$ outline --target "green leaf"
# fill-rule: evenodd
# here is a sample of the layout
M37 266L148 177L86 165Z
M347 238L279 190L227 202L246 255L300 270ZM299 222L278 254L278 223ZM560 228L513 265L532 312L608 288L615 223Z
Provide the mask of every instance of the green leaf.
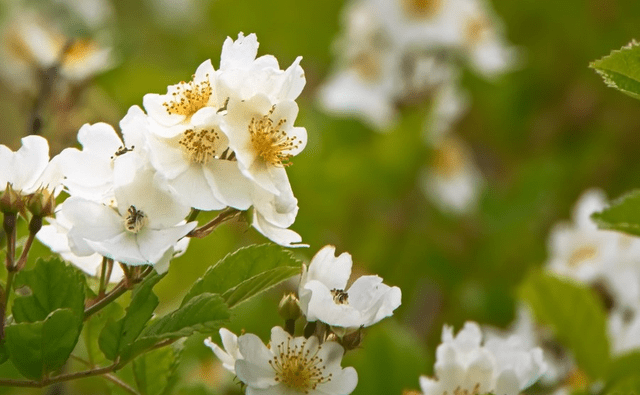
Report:
M158 297L153 293L152 289L163 276L158 275L154 272L134 288L130 305L127 307L125 316L121 319L117 321L109 320L102 331L99 337L98 342L100 348L108 359L114 360L131 344L135 341L144 328L146 324L151 318L155 309L159 302Z
M640 46L637 42L633 41L619 50L612 51L610 55L604 57L591 63L590 67L595 69L602 77L608 86L615 88L632 97L640 100Z
M31 295L16 297L12 309L12 313L16 322L34 322L43 321L52 312L58 309L70 309L79 319L81 324L84 310L85 288L85 279L84 275L58 258L53 258L46 260L38 259L34 269L20 272L16 276L13 288L28 287Z
M60 309L53 312L43 321L28 323L18 323L5 327L6 345L9 352L11 361L20 373L29 378L39 380L43 375L61 368L69 357L77 342L80 334L80 329L76 322L76 313L69 309Z
M229 309L221 296L208 293L204 293L193 298L183 306L172 312L153 321L143 332L138 339L122 356L122 360L126 361L138 355L163 340L169 340L189 336L196 332L207 333L213 332L229 319L230 315Z
M221 294L230 308L232 308L254 296L299 273L301 262L293 257L290 251L273 244L263 244L242 248L228 255L218 262L207 271L202 278L196 281L183 300L183 305L195 296L206 292L216 294Z
M559 341L572 351L579 367L593 380L602 377L607 373L609 358L609 344L606 329L606 315L601 302L594 294L592 290L574 282L563 280L541 272L536 272L529 276L520 289L521 296L532 308L537 319L541 322L550 326L554 331Z
M616 383L607 391L603 393L607 395L636 395L640 394L640 374L637 373L634 375L626 378Z
M179 361L180 350L173 347L164 347L140 356L133 360L133 370L136 386L142 395L160 395L171 394L177 381L176 369Z
M606 379L607 385L603 392L608 394L608 389L612 390L617 387L622 383L627 381L631 377L636 376L640 378L640 352L636 352L628 353L616 358L611 361Z
M598 213L594 213L592 217L601 229L615 230L627 233L636 236L640 236L640 190L636 190L624 195L620 198L611 203L609 207Z
M94 365L98 365L103 364L107 360L100 350L99 341L99 337L107 322L111 321L112 322L124 316L124 309L117 303L110 303L98 312L90 316L88 320L84 322L82 336L89 361Z

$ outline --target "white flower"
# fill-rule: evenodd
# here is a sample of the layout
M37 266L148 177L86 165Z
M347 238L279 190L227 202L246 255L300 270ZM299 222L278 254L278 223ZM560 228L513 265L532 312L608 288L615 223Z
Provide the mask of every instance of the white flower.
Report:
M95 252L123 263L135 265L164 263L167 258L172 256L175 244L196 226L195 222L183 224L183 220L189 211L189 207L179 203L160 177L134 155L123 155L115 164L114 172L116 207L112 207L73 196L66 200L62 211L72 224L69 234L69 245L74 253L81 256L89 255ZM161 264L159 271L167 268Z
M146 94L143 99L144 106L149 115L153 120L166 127L170 127L182 123L186 123L197 113L202 109L206 108L215 112L224 105L224 100L222 103L218 102L217 90L214 77L215 71L209 59L198 67L191 81L178 83L167 88L167 93L163 95L155 94Z
M0 192L6 188L7 183L11 184L14 190L27 194L35 192L39 187L44 187L52 191L56 190L62 177L57 161L49 161L49 148L47 140L39 136L28 136L21 139L22 145L19 150L14 152L4 145L0 145Z
M600 211L606 207L606 197L601 190L589 190L582 195L576 205L573 215L573 223L559 223L553 229L549 238L549 260L547 264L548 269L561 275L592 285L598 284L603 286L613 299L614 304L618 307L634 307L640 299L640 241L620 233L598 229L596 223L589 217L595 212Z
M442 146L446 144L447 136L453 125L466 111L470 101L467 94L460 89L455 83L446 83L438 88L435 94L430 114L428 115L425 130L425 140L428 145L432 145L436 147Z
M640 305L636 305L634 309L616 309L609 315L607 323L612 355L617 356L640 349Z
M354 368L349 367L342 369L340 365L344 350L337 342L326 342L320 345L317 337L313 336L307 339L303 337L292 337L280 327L274 327L271 332L271 341L267 348L258 337L252 334L241 335L238 339L239 352L244 357L235 361L235 369L237 377L247 385L246 395L293 395L297 394L320 395L339 395L352 393L357 384L357 373Z
M294 101L284 100L274 104L265 94L258 94L244 101L229 101L228 110L222 129L229 139L229 147L235 154L240 169L244 175L266 190L279 196L281 189L287 188L278 182L289 182L285 175L285 168L290 162L290 158L300 153L307 143L307 133L305 127L293 127L298 111L298 106Z
M516 320L507 331L503 331L492 328L485 328L485 338L487 342L494 338L500 339L497 342L504 341L520 344L522 349L526 350L540 347L543 351L543 359L548 367L539 380L546 385L553 385L564 379L567 374L575 367L572 357L560 347L550 331L536 325L530 310L526 306L522 305L517 309L517 315Z
M73 253L69 246L68 233L72 225L62 212L62 208L65 203L63 202L56 207L56 218L46 218L50 225L44 225L36 235L38 240L49 247L52 251L60 255L64 260L69 262L91 276L100 276L101 265L103 261L103 257L96 253L86 256L79 256ZM109 282L119 282L123 277L123 272L120 266L116 264L113 267L111 276Z
M347 290L347 284L351 273L352 259L349 253L343 253L335 258L335 246L325 246L314 256L309 265L308 270L304 265L298 291L301 309L309 322L319 320L333 326L347 328L367 327L376 323L382 319L393 314L394 310L401 304L401 290L397 287L390 287L382 283L382 278L375 275L361 276Z
M57 157L62 171L65 177L62 182L70 195L80 197L100 203L108 203L114 200L114 177L113 170L115 161L121 156L135 150L136 154L142 149L142 141L140 137L132 138L131 134L125 136L126 143L123 143L113 127L105 123L97 123L92 125L86 124L81 127L78 133L78 140L83 147L82 151L75 148L68 148L62 151Z
M442 210L460 214L474 210L480 195L483 179L480 172L472 160L469 150L459 139L450 137L439 143L436 149L432 166L423 173L421 183L426 196Z
M507 340L491 339L482 344L482 334L478 325L472 322L467 322L457 335L453 336L453 328L445 326L442 335L442 342L436 350L436 359L434 371L437 378L420 377L420 384L425 395L441 395L446 392L452 394L480 394L489 392L502 395L517 395L524 389L533 384L547 367L542 359L542 351L538 348L530 350L522 347L517 338L512 338Z
M280 69L277 59L271 55L266 55L256 58L257 52L259 46L256 35L252 33L246 36L239 32L238 39L234 41L229 36L224 42L221 54L220 68L217 76L221 97L227 97L231 100L246 100L258 94L266 95L275 104L284 100L293 101L299 96L306 82L303 70L300 65L301 57L297 57L292 64L285 70Z
M227 329L221 328L219 331L224 350L216 344L212 342L211 338L204 339L204 344L210 348L211 348L214 353L222 362L224 368L234 374L235 374L235 365L236 361L243 358L238 346L238 337Z

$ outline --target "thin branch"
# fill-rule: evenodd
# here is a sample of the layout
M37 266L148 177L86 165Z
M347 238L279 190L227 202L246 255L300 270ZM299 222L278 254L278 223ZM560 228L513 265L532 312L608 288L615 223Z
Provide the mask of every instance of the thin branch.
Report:
M239 215L242 211L229 207L221 212L212 220L208 223L200 227L193 230L187 234L188 237L199 238L203 238L212 233L215 228L224 222L233 218Z
M111 374L103 374L102 377L112 382L131 394L135 395L139 395L141 394L132 387L125 382L121 380L116 376Z
M92 369L75 373L65 374L49 378L44 377L41 381L29 380L5 379L0 379L0 386L22 387L41 388L53 384L89 377L111 373L116 369L119 363L119 360L115 360L113 364L105 367Z
M99 311L107 305L118 298L128 290L129 290L126 279L124 279L119 283L118 283L114 289L108 293L102 298L98 300L93 304L85 309L84 314L84 320L86 320L92 315Z

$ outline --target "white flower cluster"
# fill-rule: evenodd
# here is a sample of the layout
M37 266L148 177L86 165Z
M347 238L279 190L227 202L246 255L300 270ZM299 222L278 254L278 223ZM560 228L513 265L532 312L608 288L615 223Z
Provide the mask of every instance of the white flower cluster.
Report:
M467 322L457 335L453 336L453 328L445 326L442 333L442 342L436 350L436 360L434 368L436 378L420 377L420 384L424 395L440 395L444 394L463 395L475 395L489 393L504 395L516 395L537 381L547 368L542 356L542 350L538 348L531 348L516 336L505 339L495 337L484 340L479 325L473 322Z
M220 68L215 71L209 59L199 67L191 81L169 86L166 95L148 94L143 100L146 113L137 106L132 106L120 123L123 141L111 126L103 123L82 126L77 136L83 150L68 147L49 163L47 140L38 136L24 138L22 148L15 153L0 145L1 189L8 183L27 194L43 184L54 190L60 182L70 196L56 209L56 217L38 233L39 239L66 258L94 276L103 256L128 265L154 265L158 272L166 271L171 257L184 251L188 243L187 236L198 224L184 220L191 210L253 209L252 225L271 240L288 247L302 246L300 236L287 228L294 222L298 209L285 169L306 144L306 129L294 125L298 111L295 101L305 83L299 57L287 70L281 70L276 59L269 55L256 58L258 44L255 34L244 37L241 33L235 42L230 37L224 42ZM48 182L41 181L41 173L47 173ZM116 279L121 273L113 272Z
M467 109L469 99L460 86L460 67L466 64L483 76L492 78L512 68L517 58L517 50L505 44L501 23L486 0L352 0L345 11L343 35L336 44L339 60L335 71L320 91L320 103L330 113L357 116L377 130L387 130L394 124L399 105L420 103L430 96L431 106L425 120L425 143L434 149L436 158L421 174L419 182L426 196L444 211L455 213L465 213L474 210L484 180L472 158L471 151L458 139L448 135L453 125ZM447 167L441 167L443 156L458 159L454 164L447 160Z
M604 296L609 308L609 332L613 353L618 354L640 348L640 283L640 241L636 238L617 232L598 229L597 224L591 219L591 215L606 208L606 195L600 190L589 190L582 195L574 210L572 223L561 223L555 226L550 236L549 244L550 257L547 266L548 270L562 276L567 277L592 286Z
M284 394L324 394L328 395L349 394L356 388L357 374L354 368L340 369L340 363L345 350L359 346L362 328L370 326L391 315L401 302L401 292L399 288L385 285L380 277L373 275L358 277L348 289L347 284L351 274L352 258L347 252L335 257L335 246L325 246L312 259L308 268L304 265L298 291L299 303L294 299L288 299L304 316L308 323L318 322L314 335L295 337L278 326L272 329L271 341L267 348L254 334L246 334L238 337L224 328L219 331L224 349L208 339L204 341L222 362L224 368L235 374L247 387L247 394L279 395ZM327 327L331 329L327 331L317 329Z
M110 46L111 32L107 27L113 16L112 5L106 0L60 0L53 2L42 1L37 3L18 0L5 3L8 7L6 16L0 30L2 41L0 48L0 76L14 90L27 92L33 95L40 94L42 80L55 85L48 89L66 90L69 85L77 86L84 81L113 67L116 63ZM84 37L74 37L67 34L72 20L87 28ZM67 15L67 19L59 18L60 15Z
M324 107L331 112L357 115L377 129L387 129L394 119L396 103L414 100L429 91L448 91L457 86L459 60L468 61L475 70L486 76L494 76L511 67L515 59L515 51L505 45L502 35L502 27L485 0L352 0L347 7L344 20L345 32L337 44L340 61L336 71L321 91L320 100ZM442 109L442 117L433 121L439 125L448 117L452 122L464 108L464 98L454 93L448 98L449 105ZM447 128L438 127L436 133Z

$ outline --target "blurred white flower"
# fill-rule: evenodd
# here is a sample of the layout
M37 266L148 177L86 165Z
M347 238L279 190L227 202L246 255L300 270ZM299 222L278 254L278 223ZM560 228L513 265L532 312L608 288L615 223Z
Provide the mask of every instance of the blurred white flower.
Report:
M467 147L457 138L449 137L437 144L432 166L427 168L422 174L421 183L424 192L431 201L444 211L461 214L474 210L477 204L484 181L480 172L476 166Z
M631 352L640 350L640 303L632 309L616 309L610 313L607 323L612 355L617 356Z
M25 90L35 94L38 90L39 80L43 74L54 68L64 81L76 84L86 80L113 67L114 61L111 48L103 46L90 38L74 38L66 36L54 27L53 23L27 10L16 10L11 20L2 33L3 38L0 50L3 61L0 66L0 71L9 85L17 90Z
M516 321L511 325L507 331L503 331L490 327L484 329L486 341L496 338L508 342L518 343L526 350L538 347L542 349L543 353L543 358L548 368L540 378L540 381L547 385L554 385L564 379L575 366L573 360L569 354L565 352L553 337L551 332L537 325L534 320L531 312L527 306L522 305L518 307Z
M546 369L546 365L542 358L542 350L538 348L528 350L516 337L505 340L495 338L487 340L482 345L482 335L479 325L473 322L467 322L455 337L452 327L447 326L443 327L442 340L436 351L436 359L434 370L436 378L420 377L420 384L424 395L440 395L444 393L457 394L475 394L492 393L504 395L516 395L534 383Z
M382 283L382 278L375 275L360 276L347 290L347 284L351 275L352 259L350 254L344 253L335 258L335 246L324 246L312 259L308 268L304 265L298 291L301 309L309 322L319 320L331 326L347 328L367 327L376 323L382 319L392 315L394 310L401 305L401 290L397 287L390 287Z
M319 345L318 337L292 337L280 327L274 327L271 332L271 340L267 348L258 337L252 334L245 334L238 338L239 353L244 357L235 361L235 371L238 378L247 386L246 395L284 395L304 394L315 395L333 395L350 394L355 388L357 384L357 372L351 366L344 369L340 366L344 350L338 343L329 341Z
M224 368L234 374L235 374L235 361L243 358L238 346L238 337L227 329L221 328L219 331L224 350L216 344L212 342L211 338L204 339L204 344L210 348L211 348L214 353L221 361Z
M620 233L598 229L596 223L591 219L591 215L605 208L607 204L605 194L600 190L591 189L585 192L578 201L574 209L572 223L560 223L554 226L551 232L548 245L549 253L547 268L551 271L590 285L602 285L613 300L614 305L619 308L628 307L634 307L640 299L640 241Z

